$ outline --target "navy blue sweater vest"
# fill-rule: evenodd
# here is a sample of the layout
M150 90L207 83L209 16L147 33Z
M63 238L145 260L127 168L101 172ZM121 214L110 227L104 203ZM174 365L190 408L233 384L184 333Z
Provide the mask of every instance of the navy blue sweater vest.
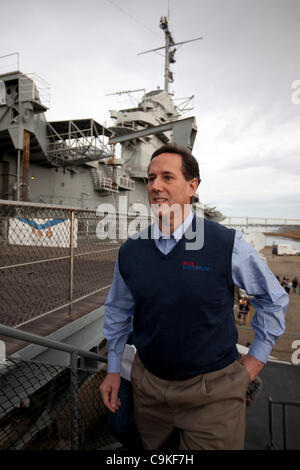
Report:
M136 307L134 315L132 340L136 347L140 358L145 367L155 376L168 380L182 380L193 377L199 374L221 369L235 360L238 356L236 345L237 341L237 331L233 315L234 289L231 270L231 262L235 231L224 227L212 221L204 220L204 244L201 250L187 250L184 236L169 254L165 255L158 250L153 239L133 239L129 238L119 249L119 267L121 275L132 293ZM194 232L196 220L194 216L192 225Z

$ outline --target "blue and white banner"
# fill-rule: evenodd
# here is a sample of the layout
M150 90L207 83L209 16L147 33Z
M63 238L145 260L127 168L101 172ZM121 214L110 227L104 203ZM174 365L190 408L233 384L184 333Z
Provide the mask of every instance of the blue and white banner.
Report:
M49 219L51 220L41 219L11 218L9 222L9 229L8 240L9 244L16 245L51 247L59 247L66 248L70 246L70 219ZM74 219L73 245L75 249L77 246L78 220Z

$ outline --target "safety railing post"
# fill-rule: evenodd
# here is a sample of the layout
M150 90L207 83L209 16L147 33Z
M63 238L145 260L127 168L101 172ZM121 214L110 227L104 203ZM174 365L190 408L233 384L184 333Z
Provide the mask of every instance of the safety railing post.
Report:
M287 432L286 411L286 404L284 403L282 403L282 417L283 435L283 450L287 450L287 438L286 434Z
M270 445L269 443L270 449L273 449L273 431L272 414L272 397L269 396L268 402L269 418L269 429Z
M71 411L71 450L78 450L79 446L79 421L78 398L78 374L77 359L78 357L77 352L72 352L70 355L70 371L71 375L70 379Z
M69 277L69 317L73 316L72 315L73 294L74 282L74 211L71 211L70 216L70 250Z

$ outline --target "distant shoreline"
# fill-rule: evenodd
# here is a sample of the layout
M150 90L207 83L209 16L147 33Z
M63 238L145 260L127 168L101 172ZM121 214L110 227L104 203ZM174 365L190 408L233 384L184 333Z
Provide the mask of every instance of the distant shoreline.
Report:
M264 232L263 231L264 235L269 236L280 237L298 240L299 238L300 240L300 229L294 229L285 231L277 232Z

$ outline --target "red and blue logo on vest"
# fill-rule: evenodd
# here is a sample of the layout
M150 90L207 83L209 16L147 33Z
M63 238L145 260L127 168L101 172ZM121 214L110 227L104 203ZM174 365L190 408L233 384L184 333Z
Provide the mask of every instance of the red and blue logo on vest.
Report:
M183 261L182 264L182 268L183 270L200 271L210 271L210 266L203 266L195 264L193 261Z

